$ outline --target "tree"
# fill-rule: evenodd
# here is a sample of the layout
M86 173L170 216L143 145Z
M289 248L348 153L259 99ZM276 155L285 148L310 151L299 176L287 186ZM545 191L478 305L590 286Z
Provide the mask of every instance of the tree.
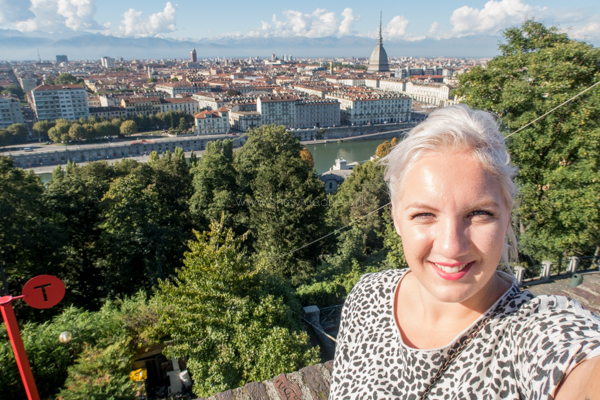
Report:
M86 132L84 128L80 124L76 123L73 123L69 129L69 136L72 140L77 141L83 139L84 136Z
M11 144L12 142L12 135L5 129L0 129L0 146L6 146Z
M247 132L248 140L242 148L236 152L235 165L239 175L240 190L244 195L249 217L248 224L252 237L252 246L256 252L255 259L265 263L265 267L274 271L289 279L296 285L307 279L312 272L320 251L320 243L310 246L292 254L286 254L304 245L308 241L325 233L326 228L325 219L327 204L323 183L319 180L315 172L300 156L301 145L298 139L282 126L268 125Z
M314 162L313 157L309 150L305 147L303 147L300 151L300 157L312 168L314 168Z
M15 95L21 98L25 95L21 87L15 84L9 84L8 86L4 87L4 88L1 93L11 95Z
M43 120L41 121L37 121L33 126L33 130L37 133L39 137L44 137L48 135L48 133L49 129L53 127L54 123L49 121Z
M238 91L233 89L231 89L226 92L227 96L231 97L236 96L238 96L242 94Z
M16 143L23 142L28 139L29 133L27 128L24 124L20 123L16 123L7 127L6 130L8 131L12 138L13 143Z
M172 82L177 82L180 80L176 77L174 77L169 80Z
M537 260L591 252L600 242L600 210L597 206L600 193L600 173L597 167L600 161L598 142L600 138L600 91L593 90L557 109L551 114L508 139L508 146L513 163L520 168L516 180L521 192L516 220L521 251ZM490 61L486 68L476 67L469 72L460 76L456 94L472 107L497 114L506 133L517 130L598 81L600 74L600 50L586 43L570 39L553 26L549 28L535 21L527 21L520 27L504 30L505 44L500 45L501 54Z
M217 141L208 142L205 154L199 160L196 167L192 169L194 193L190 201L190 210L196 221L196 227L203 230L208 228L211 220L217 220L221 218L225 227L235 227L235 231L240 234L245 231L244 220L240 205L244 198L239 194L239 188L236 181L237 173L233 165L233 144L231 140Z
M148 79L147 82L148 83L152 83L157 82L157 79L153 77L152 77Z
M77 78L72 75L68 73L61 73L59 76L54 79L54 84L58 85L71 84L76 84L77 82Z
M131 120L128 120L123 122L120 126L120 133L127 136L132 135L138 132L138 127L135 121Z
M265 380L282 373L294 371L319 361L318 350L310 347L308 336L299 323L300 306L289 294L289 289L269 276L260 273L251 265L241 246L244 237L235 237L232 230L224 228L222 223L212 221L209 231L202 233L195 232L196 239L189 242L189 251L185 254L184 267L178 270L176 279L161 281L157 295L160 316L158 326L173 339L163 352L169 357L187 358L187 366L194 378L193 390L196 395L207 397L219 392L241 386L249 382Z
M179 125L178 130L183 133L184 132L186 132L188 128L187 122L186 122L185 118L181 117L179 121Z

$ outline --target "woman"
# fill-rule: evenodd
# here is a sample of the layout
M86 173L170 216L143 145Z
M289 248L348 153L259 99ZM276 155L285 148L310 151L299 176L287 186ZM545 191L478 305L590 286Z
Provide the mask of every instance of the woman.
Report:
M472 110L465 106L454 106L437 110L413 130L383 161L387 164L386 177L391 196L394 225L401 239L409 268L364 275L345 301L337 343L330 399L598 399L600 394L600 319L573 301L561 296L535 296L519 289L513 276L498 269L500 264L509 270L506 238L510 232L511 211L516 190L512 178L515 173L495 120L486 112Z

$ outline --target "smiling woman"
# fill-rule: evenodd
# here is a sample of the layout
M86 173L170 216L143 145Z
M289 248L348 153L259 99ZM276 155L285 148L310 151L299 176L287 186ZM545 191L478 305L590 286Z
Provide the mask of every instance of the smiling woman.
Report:
M523 399L595 399L600 393L593 385L600 381L600 319L582 308L579 303L561 296L534 296L528 291L520 291L508 265L507 237L511 237L510 216L516 189L512 179L515 172L496 123L491 115L461 105L435 111L384 159L387 164L386 180L390 189L394 225L401 239L409 268L365 275L350 293L344 306L335 355L331 399L439 399Z

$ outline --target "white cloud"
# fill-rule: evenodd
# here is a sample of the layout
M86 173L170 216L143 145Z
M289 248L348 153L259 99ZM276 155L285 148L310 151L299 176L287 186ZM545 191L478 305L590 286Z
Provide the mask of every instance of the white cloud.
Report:
M387 25L383 33L385 37L390 38L397 38L405 36L406 30L408 26L409 22L404 16L395 16Z
M163 11L152 14L144 20L141 18L142 12L132 8L124 13L122 23L119 27L120 35L130 37L155 36L164 33L172 32L176 30L175 26L176 14L175 16L176 8L171 2L167 2Z
M59 32L63 31L67 28L72 31L95 30L101 30L104 28L95 21L94 16L96 11L95 0L30 0L29 10L30 14L24 18L18 19L13 19L16 28L21 31L34 31Z
M600 39L600 23L596 22L591 22L586 25L579 28L573 29L569 33L568 31L570 37L575 39L586 40L592 40L596 39L596 40Z
M429 36L433 36L436 34L439 27L439 23L437 22L433 22L430 27L429 31L428 32Z
M324 9L317 8L314 12L308 14L293 10L289 10L283 11L284 20L279 20L276 14L273 15L271 23L261 21L261 28L250 31L247 36L254 37L286 37L301 36L315 38L334 36L345 36L353 34L354 27L354 23L360 19L360 16L355 16L352 8L347 8L340 14L343 18L341 22L335 12L330 12Z
M34 13L29 9L31 6L31 2L27 0L0 0L0 23L11 23L17 21L21 21L36 17Z
M355 17L352 8L346 8L341 14L344 18L340 24L338 32L338 36L345 36L350 35L354 33L354 23L360 19L360 17Z
M452 36L463 36L473 34L496 34L503 29L523 22L528 18L534 17L545 11L545 8L533 7L524 3L520 0L499 0L501 1L490 0L485 5L483 9L478 9L466 6L454 10L449 20L453 26L451 33Z

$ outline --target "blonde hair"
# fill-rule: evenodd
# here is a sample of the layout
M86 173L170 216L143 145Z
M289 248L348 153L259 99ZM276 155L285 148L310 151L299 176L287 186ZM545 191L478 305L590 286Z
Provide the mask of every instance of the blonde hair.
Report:
M393 204L396 200L404 179L407 174L421 157L429 153L449 149L456 149L467 150L475 156L486 170L498 179L506 206L512 211L517 189L513 181L517 169L510 164L510 157L503 137L500 133L496 119L490 113L479 110L473 110L465 105L456 105L434 110L427 119L412 129L402 141L398 143L386 157L380 161L386 165L384 178L387 184L391 199ZM516 256L516 239L512 227L509 227L508 238L512 244L505 243L502 258L510 272L508 251L510 246Z

